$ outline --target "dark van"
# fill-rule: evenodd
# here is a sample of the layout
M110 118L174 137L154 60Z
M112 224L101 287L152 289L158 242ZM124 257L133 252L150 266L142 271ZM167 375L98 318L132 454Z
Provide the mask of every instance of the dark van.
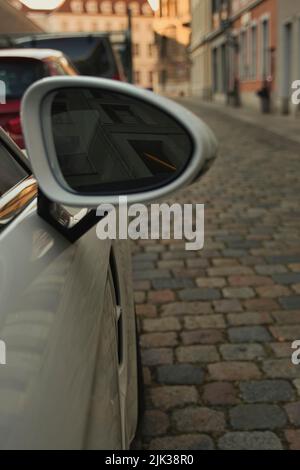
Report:
M72 33L70 34L39 34L32 36L28 36L15 39L15 43L17 47L34 48L42 48L59 50L69 57L78 70L81 75L99 77L120 80L125 80L121 62L114 51L108 35L104 34L94 34Z

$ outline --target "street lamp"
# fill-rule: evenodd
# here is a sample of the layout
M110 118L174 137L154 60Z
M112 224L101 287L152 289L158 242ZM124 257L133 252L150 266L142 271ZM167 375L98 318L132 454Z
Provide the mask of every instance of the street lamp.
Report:
M53 10L60 7L61 6L65 3L65 0L20 0L24 5L31 9L36 10Z

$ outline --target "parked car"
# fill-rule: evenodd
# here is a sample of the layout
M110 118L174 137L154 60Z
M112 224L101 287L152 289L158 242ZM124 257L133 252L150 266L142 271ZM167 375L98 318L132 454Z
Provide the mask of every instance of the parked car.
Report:
M68 56L76 67L81 75L112 79L125 81L124 70L120 56L114 51L108 34L100 33L52 33L50 34L38 34L21 38L16 38L15 42L19 47L42 48L49 48L59 50Z
M128 203L154 201L169 194L201 177L216 157L216 142L211 132L194 114L167 99L124 83L80 77L47 78L32 85L23 98L21 115L29 161L4 131L0 131L0 339L6 346L6 365L0 365L0 449L128 449L136 433L142 387L131 275L131 261L128 240L98 239L95 224L104 219L96 216L95 208L102 202L115 204L119 195L128 196Z
M66 75L77 75L77 71L68 58L58 51L47 49L6 49L0 51L0 80L5 83L6 93L6 103L0 105L0 124L10 135L15 142L23 149L24 145L20 119L20 106L22 97L29 86L36 81L47 76Z

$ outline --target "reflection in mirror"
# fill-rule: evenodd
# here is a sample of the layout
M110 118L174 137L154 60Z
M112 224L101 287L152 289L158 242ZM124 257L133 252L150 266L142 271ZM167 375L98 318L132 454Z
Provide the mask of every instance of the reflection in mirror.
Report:
M54 143L61 172L67 184L75 191L82 194L123 194L149 190L162 186L176 178L183 170L192 156L193 145L189 134L175 119L165 112L143 101L121 93L92 88L69 88L55 93L52 104L52 124Z

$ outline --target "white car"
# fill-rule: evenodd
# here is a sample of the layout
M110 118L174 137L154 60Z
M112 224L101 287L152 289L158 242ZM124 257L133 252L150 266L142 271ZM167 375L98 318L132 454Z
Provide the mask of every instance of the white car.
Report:
M216 143L210 130L195 116L177 104L129 85L108 80L79 77L46 78L33 85L25 95L21 115L29 161L4 132L0 130L0 339L5 358L0 366L0 447L4 449L129 449L137 429L141 376L137 358L138 354L129 244L126 240L98 240L95 225L99 220L94 210L101 203L117 203L119 195L128 195L128 203L154 201L197 179L210 165L216 154Z

